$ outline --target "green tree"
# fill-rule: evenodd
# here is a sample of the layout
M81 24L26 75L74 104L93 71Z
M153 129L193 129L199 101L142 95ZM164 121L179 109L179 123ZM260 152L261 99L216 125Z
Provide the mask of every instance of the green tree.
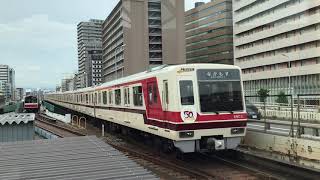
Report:
M281 91L278 95L278 98L276 100L277 103L281 103L286 104L288 103L288 99L285 93L286 92Z
M265 89L260 89L257 93L260 99L260 102L265 102L266 99L269 95L269 90Z

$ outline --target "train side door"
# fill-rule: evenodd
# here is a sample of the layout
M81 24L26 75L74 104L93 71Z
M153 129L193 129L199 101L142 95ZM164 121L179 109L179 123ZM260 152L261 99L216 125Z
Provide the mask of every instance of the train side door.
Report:
M167 117L168 112L169 98L169 93L168 80L163 80L162 96L162 104L163 114L164 112L163 120L166 122L168 122L168 115ZM164 127L167 129L167 126Z
M148 116L149 118L160 119L161 111L162 109L160 104L160 100L158 87L156 81L152 81L147 83L147 110Z
M169 93L168 82L169 81L165 80L163 82L163 90L162 97L163 111L168 111L169 97Z

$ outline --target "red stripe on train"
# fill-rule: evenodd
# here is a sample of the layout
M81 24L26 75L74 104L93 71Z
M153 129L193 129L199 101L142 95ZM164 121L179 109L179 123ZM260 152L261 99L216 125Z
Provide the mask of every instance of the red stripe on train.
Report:
M223 121L227 121L242 120L247 119L247 114L245 113L238 113L234 114L212 114L208 115L198 114L196 121L196 122ZM182 123L184 122L181 118L180 112L158 111L157 113L154 113L152 117L148 116L148 118L156 119L161 120L167 120L174 123Z
M159 127L161 128L168 129L176 131L194 130L207 129L215 129L222 128L241 127L246 127L247 123L246 121L238 121L220 122L213 122L201 123L183 124L173 124L169 122L153 121L155 120L146 119L145 121L145 125L146 124Z

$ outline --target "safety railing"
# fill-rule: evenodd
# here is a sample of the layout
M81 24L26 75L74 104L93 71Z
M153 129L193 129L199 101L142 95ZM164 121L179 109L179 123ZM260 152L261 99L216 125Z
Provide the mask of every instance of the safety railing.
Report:
M282 125L283 126L289 129L289 136L294 137L300 137L306 135L315 136L319 136L320 116L320 94L309 94L287 95L286 94L274 95L265 94L265 95L246 96L245 99L249 122L263 124L263 129L265 132L272 131L272 123L275 130L276 129L283 129Z

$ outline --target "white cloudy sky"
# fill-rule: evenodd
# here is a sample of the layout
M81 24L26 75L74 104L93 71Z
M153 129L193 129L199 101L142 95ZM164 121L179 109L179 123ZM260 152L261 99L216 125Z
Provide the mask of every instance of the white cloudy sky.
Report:
M76 30L76 25L81 21L85 21L92 18L100 19L104 19L116 4L119 0L0 0L0 64L7 64L15 69L16 73L16 86L27 88L53 88L59 83L61 78L67 75L77 71L77 53ZM194 2L199 1L207 2L210 0L185 0L186 4L186 9L190 9L194 6Z

